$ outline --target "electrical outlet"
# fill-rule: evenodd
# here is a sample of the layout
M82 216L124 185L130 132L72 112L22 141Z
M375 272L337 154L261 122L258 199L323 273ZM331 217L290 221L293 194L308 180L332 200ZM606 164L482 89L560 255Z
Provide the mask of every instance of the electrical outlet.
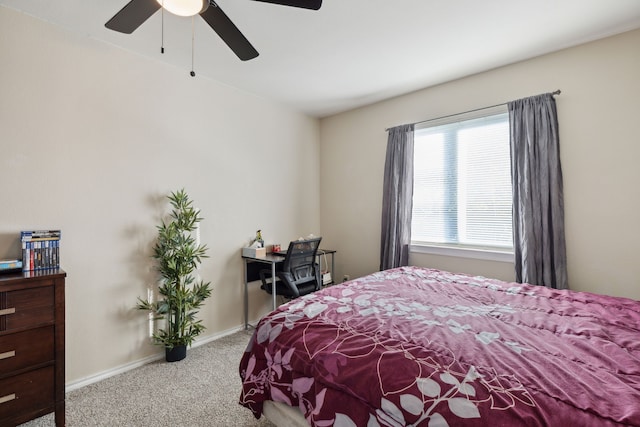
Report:
M343 275L343 277L342 281L344 282L350 280L350 276L348 275Z

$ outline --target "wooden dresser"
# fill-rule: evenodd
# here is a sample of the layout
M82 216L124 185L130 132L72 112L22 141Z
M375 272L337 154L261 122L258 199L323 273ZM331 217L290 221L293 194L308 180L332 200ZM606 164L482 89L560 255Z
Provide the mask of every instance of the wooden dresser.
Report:
M54 411L56 427L65 426L65 310L64 289L66 273L60 269L46 270L0 275L0 426L14 426Z

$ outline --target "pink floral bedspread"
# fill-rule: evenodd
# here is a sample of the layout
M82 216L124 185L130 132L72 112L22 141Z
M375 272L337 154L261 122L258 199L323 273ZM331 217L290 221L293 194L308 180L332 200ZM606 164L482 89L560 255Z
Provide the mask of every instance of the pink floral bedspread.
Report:
M583 426L640 425L640 302L586 293L563 291L414 267L405 267L377 273L288 302L261 320L242 359L239 371L244 384L239 402L260 416L265 399L299 407L311 426L553 426Z

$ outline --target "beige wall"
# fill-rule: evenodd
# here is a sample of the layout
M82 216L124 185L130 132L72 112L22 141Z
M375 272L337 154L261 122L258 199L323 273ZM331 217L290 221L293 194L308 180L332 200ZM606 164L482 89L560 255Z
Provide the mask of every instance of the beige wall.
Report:
M383 170L387 135L384 128L466 111L558 89L563 93L557 97L565 191L565 217L569 280L572 289L640 299L640 220L640 194L637 188L640 183L640 139L637 126L640 115L640 31L633 31L420 91L363 108L326 118L321 121L321 218L326 244L338 250L337 275L359 276L377 270L379 263L379 244ZM496 277L508 280L514 279L512 264L416 254L409 259L412 264Z
M137 296L144 296L154 277L149 257L159 218L167 207L164 197L170 191L185 187L206 219L201 225L201 240L210 247L210 258L203 263L200 275L213 283L214 293L201 313L209 337L240 326L243 320L240 247L261 227L267 242L283 242L301 235L320 234L319 203L319 122L273 103L201 77L190 78L187 69L173 68L0 7L0 184L0 259L18 256L20 229L62 228L62 264L67 273L67 378L68 384L156 354L162 350L147 343L148 327L145 313L133 310ZM269 297L254 286L250 294L253 320L269 307Z

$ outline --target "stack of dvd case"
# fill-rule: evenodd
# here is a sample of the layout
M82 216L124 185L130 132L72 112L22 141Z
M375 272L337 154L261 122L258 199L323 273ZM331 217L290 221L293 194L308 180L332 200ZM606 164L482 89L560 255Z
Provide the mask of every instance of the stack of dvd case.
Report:
M29 230L27 231L21 231L22 257L22 271L28 271L59 268L60 266L60 246L61 230Z

